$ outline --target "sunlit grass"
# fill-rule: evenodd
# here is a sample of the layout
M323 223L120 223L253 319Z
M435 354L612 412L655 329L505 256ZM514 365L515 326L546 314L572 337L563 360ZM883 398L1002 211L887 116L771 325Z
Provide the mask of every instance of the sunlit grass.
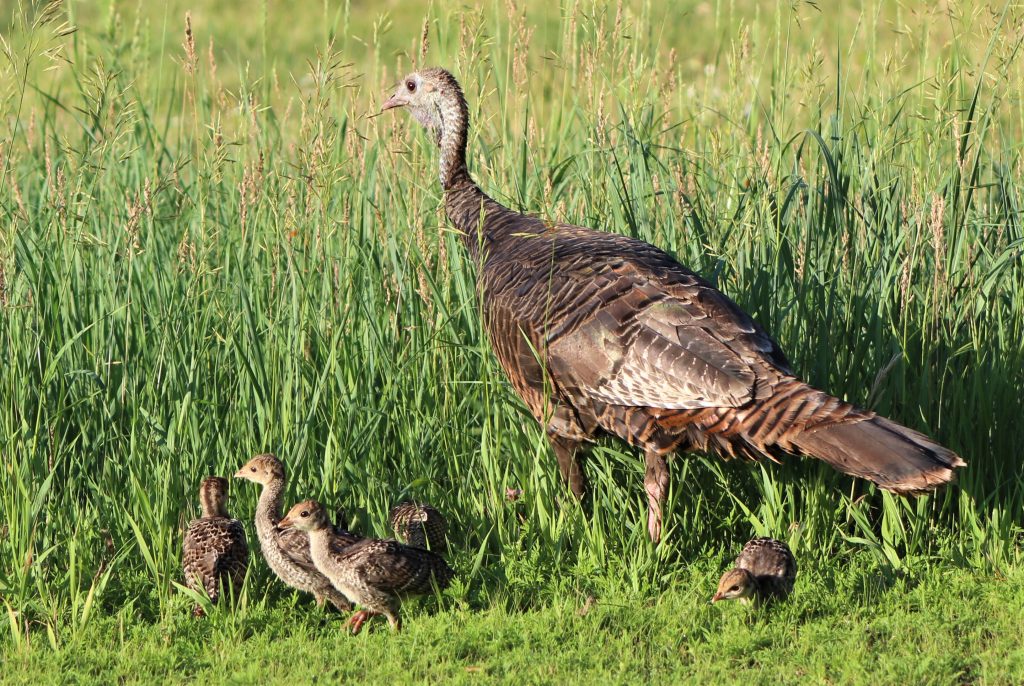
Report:
M407 495L428 499L449 514L460 581L443 602L453 613L543 611L567 592L644 597L682 592L690 563L718 564L752 534L782 536L813 566L854 554L893 573L940 578L946 566L989 576L1019 567L1023 498L1021 398L1024 393L1024 232L1021 227L1021 13L955 4L945 13L865 3L838 13L806 4L700 3L688 10L640 2L596 10L590 3L528 3L526 13L497 2L456 10L325 3L295 15L270 2L242 11L210 2L13 7L0 80L0 360L0 508L0 593L12 644L72 646L94 621L178 622L179 540L203 475L228 474L255 452L275 450L290 466L292 495L317 497L345 508L359 528L380 534L390 504ZM959 486L927 499L897 499L810 462L759 466L694 456L675 460L665 545L647 544L641 460L620 443L600 444L585 465L593 491L585 511L570 507L545 440L506 383L481 332L471 265L441 212L433 146L402 114L373 117L388 86L415 62L447 65L464 83L473 115L470 168L487 191L513 208L653 240L720 285L774 334L806 380L935 436L969 461ZM246 597L287 602L262 565L253 566ZM231 512L250 520L256 495L236 487Z

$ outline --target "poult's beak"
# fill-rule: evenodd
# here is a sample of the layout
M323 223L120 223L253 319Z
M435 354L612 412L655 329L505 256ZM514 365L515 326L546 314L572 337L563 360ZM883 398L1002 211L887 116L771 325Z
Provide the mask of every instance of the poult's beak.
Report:
M723 599L723 597L721 593L720 592L716 592L713 597L711 601L712 605L713 604Z
M289 528L293 526L293 522L287 517L279 521L278 526L280 528Z
M233 478L242 478L244 475L244 468L240 468L233 476Z
M408 101L397 92L385 101L382 106L382 112L391 109L404 106L408 104Z

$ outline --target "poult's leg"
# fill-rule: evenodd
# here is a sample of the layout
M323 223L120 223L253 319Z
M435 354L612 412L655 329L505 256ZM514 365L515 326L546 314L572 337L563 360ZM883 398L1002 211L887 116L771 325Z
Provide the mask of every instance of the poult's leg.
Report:
M402 624L400 616L399 616L397 607L393 607L384 612L385 615L393 632L397 633L401 631Z
M562 477L566 481L577 500L582 500L586 490L585 478L579 462L579 454L581 442L563 437L549 432L548 437L556 456Z
M347 612L353 609L352 603L342 594L332 589L325 598L340 612ZM318 602L318 606L323 604L323 596L322 595Z
M663 456L649 450L646 453L646 466L644 483L648 498L649 508L648 527L651 540L656 543L660 541L662 526L662 506L668 490L669 474L667 465Z

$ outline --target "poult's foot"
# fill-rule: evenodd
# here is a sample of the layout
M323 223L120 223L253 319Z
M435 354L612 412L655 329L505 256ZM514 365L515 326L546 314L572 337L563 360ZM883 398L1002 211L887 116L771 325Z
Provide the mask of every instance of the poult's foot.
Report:
M376 613L366 610L361 610L352 614L343 625L343 628L346 628L350 631L351 635L355 635L359 634L364 623Z

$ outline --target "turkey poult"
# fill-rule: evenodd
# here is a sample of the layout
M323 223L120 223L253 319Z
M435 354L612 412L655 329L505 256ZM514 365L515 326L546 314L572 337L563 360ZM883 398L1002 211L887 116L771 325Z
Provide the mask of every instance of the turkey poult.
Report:
M792 591L797 573L797 567L795 559L789 548L784 542L769 538L756 538L749 541L736 559L733 568L723 574L711 602L737 599L744 604L752 600L757 604L773 599L785 599Z
M423 504L408 502L403 502L392 508L389 515L389 520L396 537L406 544L442 553L447 550L447 522L444 516L435 508L428 504Z
M399 613L402 597L429 593L446 588L455 574L442 558L427 550L402 544L392 540L365 539L350 545L340 541L330 525L323 507L316 501L310 500L295 505L280 523L281 527L292 527L308 533L311 553L318 570L330 579L335 588L363 608L352 615L345 624L353 634L359 633L363 623L371 616L379 614L386 616L392 629L397 632L402 628Z
M840 471L872 481L881 488L898 493L928 492L954 479L954 470L966 464L955 454L923 435L815 389L796 379L777 343L730 299L660 249L634 238L530 217L508 209L484 194L471 178L466 163L468 108L459 84L449 72L435 67L408 75L382 109L404 107L429 130L440 149L440 176L447 216L459 231L476 268L485 325L497 356L513 387L548 434L563 476L576 496L583 497L586 483L578 461L580 446L603 434L615 435L644 450L646 459L645 484L649 505L648 529L652 540L659 541L669 476L664 456L677 451L706 450L728 457L779 459L785 452L822 459Z
M314 595L318 606L322 606L326 600L339 610L346 611L351 610L351 602L336 590L328 579L317 570L310 553L308 536L305 532L295 529L283 529L279 527L285 483L285 472L283 464L273 454L262 454L253 458L234 474L235 478L241 478L263 485L256 511L255 523L263 557L276 576L288 586ZM354 543L362 538L350 532L335 531L341 542Z
M191 521L183 541L183 571L187 587L197 591L203 588L212 602L217 603L222 587L228 593L230 588L235 594L241 590L248 566L248 547L244 530L240 522L230 517L226 508L228 481L221 477L206 477L200 487L201 518ZM203 616L204 612L201 606L197 604L192 613L197 616Z

